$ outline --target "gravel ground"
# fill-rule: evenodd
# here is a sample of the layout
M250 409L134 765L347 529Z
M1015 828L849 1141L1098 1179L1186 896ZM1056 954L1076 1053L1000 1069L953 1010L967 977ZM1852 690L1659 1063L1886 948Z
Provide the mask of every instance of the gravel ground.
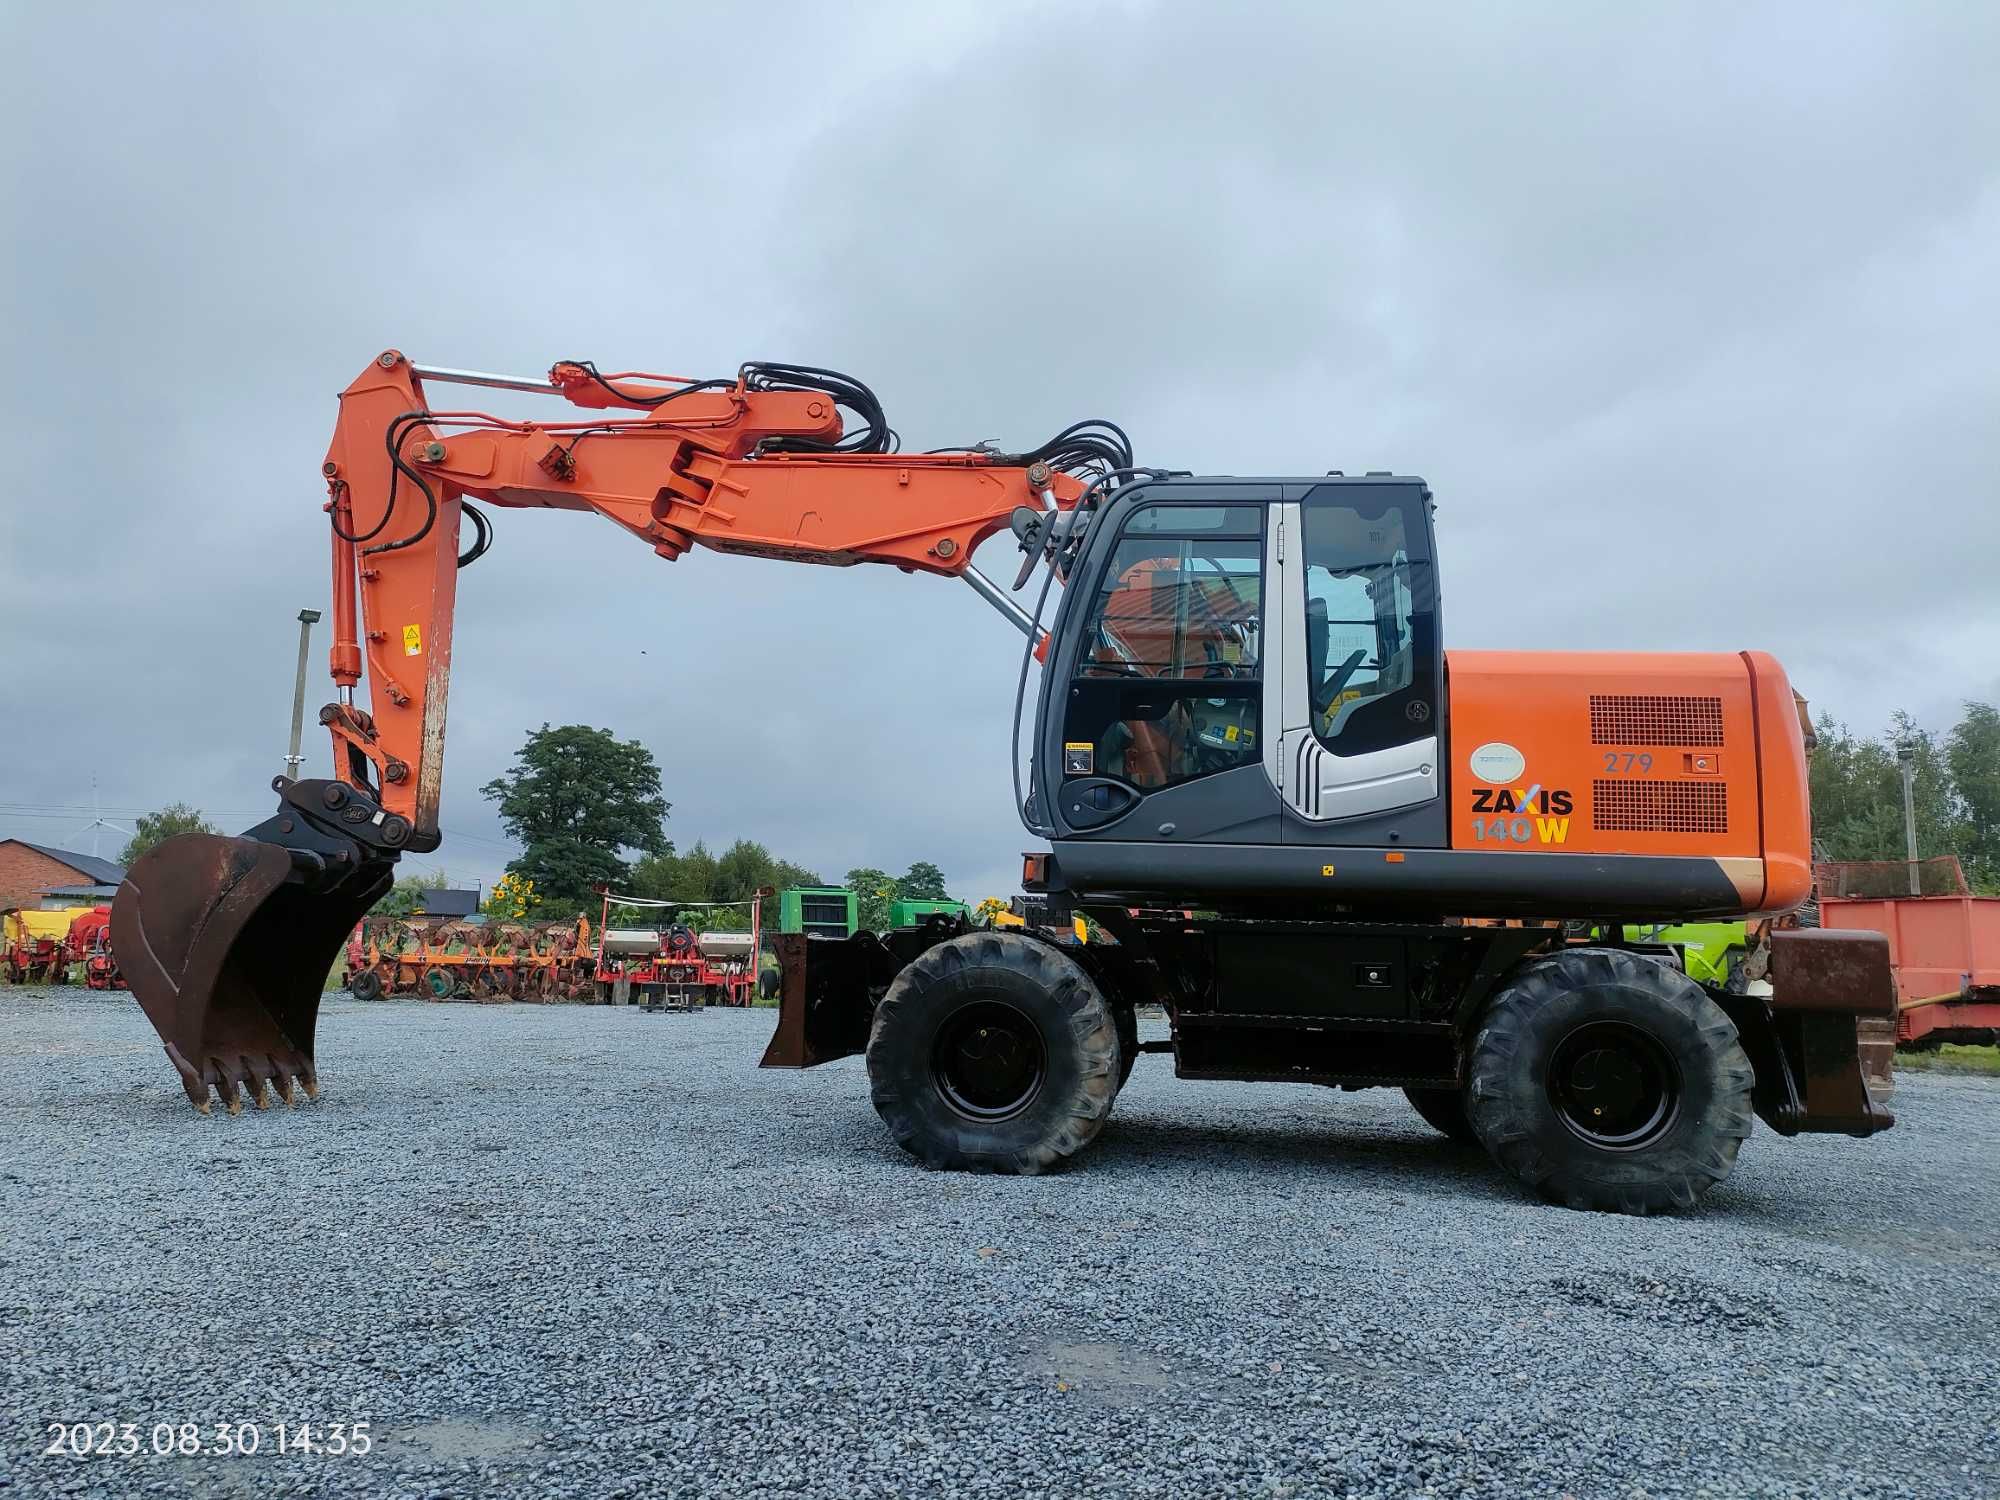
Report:
M130 999L73 990L0 990L0 1429L0 1494L582 1495L1230 1495L1919 1496L2000 1494L2000 1082L1937 1075L1902 1080L1898 1128L1877 1140L1752 1138L1735 1175L1697 1215L1641 1221L1541 1207L1424 1126L1396 1095L1174 1081L1166 1058L1147 1057L1079 1169L1039 1180L929 1174L900 1155L871 1112L859 1059L802 1074L756 1071L772 1011L658 1017L621 1009L328 1003L320 1032L324 1101L262 1115L195 1117ZM257 1456L155 1457L144 1447L154 1422L260 1423ZM137 1422L139 1456L44 1458L49 1422ZM279 1423L369 1423L368 1455L273 1454Z

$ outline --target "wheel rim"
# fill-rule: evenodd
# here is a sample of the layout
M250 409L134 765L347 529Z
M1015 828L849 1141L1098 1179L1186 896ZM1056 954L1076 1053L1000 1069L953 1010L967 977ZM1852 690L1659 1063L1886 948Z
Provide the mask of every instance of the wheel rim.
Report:
M1046 1075L1046 1049L1039 1029L1023 1011L1004 1001L986 1000L972 1002L953 1013L939 1030L932 1054L933 1082L946 1103L963 1117L984 1122L1003 1120L1024 1111L1037 1097Z
M1547 1086L1557 1113L1570 1132L1599 1149L1627 1151L1643 1148L1662 1136L1677 1119L1682 1091L1680 1072L1666 1048L1655 1036L1637 1026L1621 1021L1594 1021L1578 1027L1562 1039L1551 1059Z

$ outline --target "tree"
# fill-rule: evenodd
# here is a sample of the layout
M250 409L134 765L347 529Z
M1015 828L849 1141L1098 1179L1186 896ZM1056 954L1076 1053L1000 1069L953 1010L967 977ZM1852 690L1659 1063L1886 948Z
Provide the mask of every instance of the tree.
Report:
M843 883L855 894L857 901L857 921L859 929L880 933L889 928L889 903L898 896L898 883L887 872L869 867L859 867L847 871Z
M907 900L949 900L944 874L938 866L926 860L913 863L897 885L898 897Z
M186 833L215 833L219 831L207 822L198 809L184 803L177 802L152 813L139 816L134 834L121 852L120 863L128 866L167 838Z
M770 883L776 863L765 846L750 840L738 839L716 861L712 900L735 903L749 900L760 887Z
M698 841L684 853L672 849L647 855L634 865L628 883L633 894L652 900L708 901L714 888L716 860L703 841Z
M1960 852L1970 878L1984 889L2000 889L2000 710L1986 703L1966 702L1962 719L1946 737L1945 759L1962 808Z
M821 886L823 882L817 871L780 858L775 860L767 884L779 892L792 888Z
M684 854L648 855L633 868L630 884L634 893L649 899L695 903L747 903L760 888L782 889L820 884L817 873L772 855L766 847L754 841L739 839L717 857L699 840ZM747 905L716 907L705 917L697 907L681 919L718 930L748 930L749 912ZM764 913L767 925L777 920L774 907Z
M738 840L717 859L713 899L720 901L748 901L759 889L768 888L777 891L799 886L817 886L821 880L816 872L772 855L765 846L750 840Z
M507 871L532 881L545 906L581 911L595 905L598 886L624 884L629 872L621 851L632 849L663 855L672 851L662 825L671 807L662 794L659 769L650 751L636 741L619 741L607 730L572 724L552 729L548 724L530 733L512 769L484 785L481 792L496 803L507 831L524 845L522 854L508 864Z
M1917 726L1906 714L1896 713L1882 739L1861 738L1826 714L1815 725L1817 742L1810 769L1814 841L1819 854L1836 861L1902 861L1906 854L1898 745L1908 745L1914 756L1913 798L1919 858L1957 854L1969 882L1979 890L2000 890L2000 716L1991 705L1968 702L1962 720L1941 738Z
M1916 751L1915 803L1920 856L1949 852L1954 840L1950 776L1933 738L1900 714L1891 722L1889 738L1862 739L1826 715L1816 727L1817 743L1810 770L1814 839L1826 857L1836 860L1900 860L1906 856L1897 743L1906 740Z

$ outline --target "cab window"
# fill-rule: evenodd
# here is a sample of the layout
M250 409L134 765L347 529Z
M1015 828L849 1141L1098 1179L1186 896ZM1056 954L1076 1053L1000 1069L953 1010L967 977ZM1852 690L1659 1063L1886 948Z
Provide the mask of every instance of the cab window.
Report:
M1263 590L1262 506L1147 506L1129 519L1096 589L1069 696L1065 725L1065 775L1112 777L1149 790L1254 762L1260 758Z
M1435 628L1425 530L1417 499L1346 503L1309 498L1303 509L1306 610L1305 649L1310 721L1317 737L1336 753L1350 754L1401 743L1435 733L1431 720Z

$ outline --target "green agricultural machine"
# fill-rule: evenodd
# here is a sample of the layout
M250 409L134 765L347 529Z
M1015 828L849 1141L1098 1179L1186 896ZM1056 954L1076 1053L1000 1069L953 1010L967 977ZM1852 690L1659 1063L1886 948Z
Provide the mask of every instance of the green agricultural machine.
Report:
M930 917L940 915L970 919L970 909L966 903L947 899L898 899L889 903L887 925L892 929L915 927Z
M836 938L852 937L858 926L858 903L854 892L845 888L827 887L798 887L783 891L779 898L776 932L786 934L803 933Z
M1625 943L1637 945L1656 944L1672 947L1679 953L1685 974L1701 983L1736 992L1741 990L1742 980L1731 986L1732 970L1749 955L1750 946L1745 922L1699 922L1664 925L1626 925L1623 930Z

